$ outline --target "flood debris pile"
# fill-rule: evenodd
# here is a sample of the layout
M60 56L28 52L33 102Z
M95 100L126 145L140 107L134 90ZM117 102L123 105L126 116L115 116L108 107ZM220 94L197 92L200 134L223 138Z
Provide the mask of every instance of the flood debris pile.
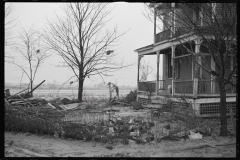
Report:
M58 98L47 100L35 97L29 98L24 98L21 96L16 95L12 96L8 95L5 99L5 130L9 131L26 132L51 135L55 137L68 138L80 140L101 142L110 144L109 149L113 149L112 144L116 143L129 144L133 143L137 144L152 143L160 143L164 140L176 141L189 139L193 140L197 139L201 139L207 136L215 137L219 135L220 124L219 117L211 119L202 119L194 116L194 111L187 105L181 104L167 103L158 108L147 108L135 101L117 101L121 103L115 103L116 101L111 101L107 102L103 101L80 102L76 99ZM230 119L229 118L228 123L229 136L233 135L232 131L233 131Z

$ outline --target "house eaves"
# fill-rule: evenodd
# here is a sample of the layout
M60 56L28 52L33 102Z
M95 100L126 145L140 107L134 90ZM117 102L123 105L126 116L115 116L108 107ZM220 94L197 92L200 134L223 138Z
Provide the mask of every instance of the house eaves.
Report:
M133 51L138 52L139 52L151 49L153 49L154 44L150 44L152 45L149 45L139 48Z

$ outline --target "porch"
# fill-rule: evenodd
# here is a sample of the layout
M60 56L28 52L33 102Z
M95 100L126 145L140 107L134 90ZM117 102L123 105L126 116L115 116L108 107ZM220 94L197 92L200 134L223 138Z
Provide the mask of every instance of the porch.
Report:
M220 92L219 87L216 81L217 80L200 80L197 78L192 79L194 80L188 80L174 81L174 88L170 89L165 82L165 80L159 80L158 83L156 82L158 81L152 81L138 82L138 93L141 94L149 94L153 96L155 95L166 96L172 96L170 97L177 96L185 96L194 98L207 97L219 97ZM236 88L235 88L229 84L227 86L226 84L227 91L226 89L227 95L228 96L236 96ZM157 83L159 85L157 88ZM157 94L157 90L159 90L158 92Z

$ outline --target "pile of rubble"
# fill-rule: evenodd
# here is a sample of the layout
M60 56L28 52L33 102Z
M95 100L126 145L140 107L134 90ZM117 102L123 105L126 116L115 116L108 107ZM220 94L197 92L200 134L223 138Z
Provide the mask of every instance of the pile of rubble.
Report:
M111 101L111 103L103 102L102 103L96 102L80 102L76 99L70 100L66 98L57 98L52 100L48 100L32 97L30 98L23 95L16 95L11 96L9 95L5 97L5 103L9 106L20 106L29 108L34 107L45 109L59 110L65 111L69 111L64 113L64 117L60 120L69 122L72 124L77 124L88 128L84 134L83 138L103 142L112 142L119 140L124 144L135 143L158 142L165 140L177 141L183 139L201 139L205 136L211 136L216 133L216 130L219 131L219 120L212 120L202 119L201 122L195 123L195 126L188 126L186 122L189 121L196 121L196 119L183 119L180 117L176 116L177 110L163 108L159 109L144 108L141 104L134 102L129 103L118 101ZM79 135L80 131L76 131L76 135ZM228 122L228 126L232 126L230 122ZM70 126L71 135L73 131ZM118 106L115 104L122 104ZM63 134L62 136L67 136Z

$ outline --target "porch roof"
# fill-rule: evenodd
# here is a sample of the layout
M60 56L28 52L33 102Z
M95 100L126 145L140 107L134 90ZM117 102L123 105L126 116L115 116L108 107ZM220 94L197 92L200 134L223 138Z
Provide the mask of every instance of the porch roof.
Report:
M133 51L137 52L149 49L154 49L152 48L154 47L152 43L151 45L149 45L139 48Z

